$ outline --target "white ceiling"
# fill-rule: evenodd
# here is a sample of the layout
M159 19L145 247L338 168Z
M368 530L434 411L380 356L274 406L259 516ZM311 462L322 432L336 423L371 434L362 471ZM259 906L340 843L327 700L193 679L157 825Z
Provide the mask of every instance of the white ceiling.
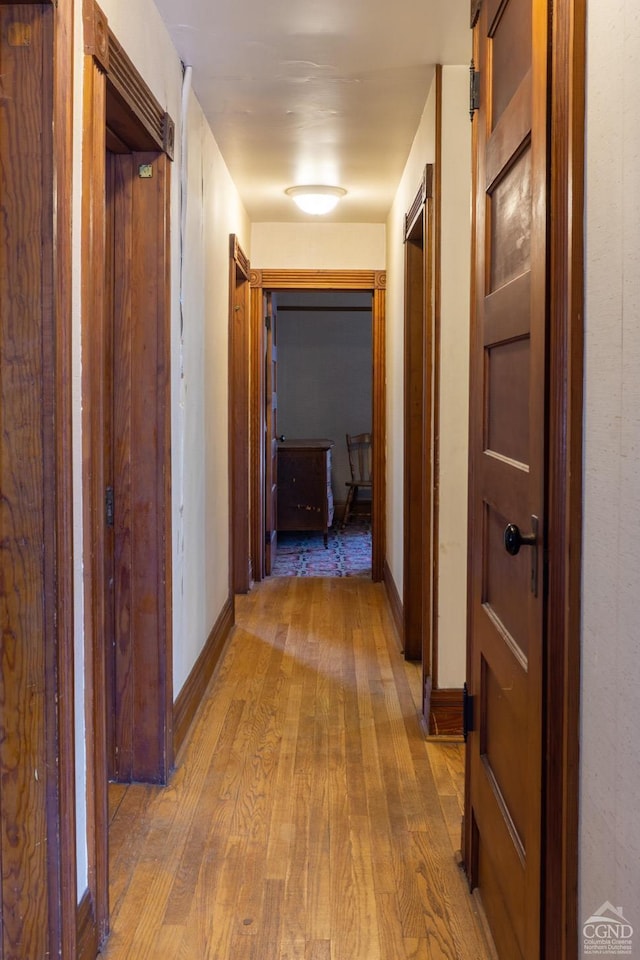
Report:
M184 63L193 67L193 86L251 219L255 222L308 220L283 193L288 186L304 183L322 183L344 187L349 193L326 219L349 222L384 222L421 117L435 64L466 64L470 58L469 0L215 0L155 0Z

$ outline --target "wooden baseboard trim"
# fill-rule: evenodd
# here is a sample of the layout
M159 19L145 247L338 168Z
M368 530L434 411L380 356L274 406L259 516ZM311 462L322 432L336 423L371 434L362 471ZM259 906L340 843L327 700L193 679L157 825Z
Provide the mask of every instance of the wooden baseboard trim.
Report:
M230 633L234 625L234 610L233 601L230 597L226 602L203 648L174 704L173 716L174 728L174 756L177 756L187 737L189 729L216 667L220 660Z
M461 738L463 734L463 690L456 688L432 689L430 693L429 720L429 736L452 737Z
M76 960L95 960L99 949L98 934L93 899L88 888L77 907L76 922Z
M401 650L404 646L403 629L403 609L402 602L395 583L393 576L386 560L385 559L383 569L383 580L390 606L392 616L392 620L396 630Z

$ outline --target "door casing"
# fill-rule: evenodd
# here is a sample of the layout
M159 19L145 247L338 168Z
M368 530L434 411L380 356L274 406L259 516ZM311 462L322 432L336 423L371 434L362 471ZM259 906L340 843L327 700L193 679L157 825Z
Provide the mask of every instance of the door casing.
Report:
M229 495L230 527L229 531L230 591L231 595L248 593L254 575L252 567L250 547L250 519L249 458L250 436L250 335L249 326L249 277L250 265L236 235L232 234L230 238L229 287L229 386L228 391L229 413Z
M382 271L316 270L250 270L251 298L251 392L250 411L252 436L261 439L251 444L250 473L251 531L251 553L254 578L259 581L265 577L265 545L264 445L262 441L265 426L264 321L263 310L265 291L294 290L333 290L372 291L372 398L372 580L382 581L385 550L386 484L385 467L385 307L386 273Z
M423 662L423 697L426 678L431 677L431 655L434 637L434 596L437 591L436 569L433 562L435 553L434 504L434 371L435 361L433 291L433 164L425 167L420 186L405 220L404 403L404 494L403 619L402 640L405 659Z
M549 960L573 960L578 953L578 920L577 911L578 855L580 631L580 588L582 523L583 322L584 286L584 145L586 5L578 0L555 0L551 11L549 60L550 64L549 194L550 218L548 239L549 279L548 348L548 429L546 590L546 640L543 751L543 826L541 955ZM463 853L468 864L471 848L471 822L467 812L463 827ZM475 26L483 0L471 0L471 27ZM477 150L475 124L472 151ZM473 196L477 195L478 185L473 181ZM468 768L465 791L469 797Z
M145 746L136 752L144 768L136 775L157 782L165 782L173 763L173 722L171 616L171 539L169 215L169 164L173 143L173 124L163 112L109 30L105 16L93 0L83 0L85 36L82 205L83 491L86 717L88 806L87 815L89 882L87 914L95 943L103 942L109 928L106 697L105 605L105 491L108 473L104 455L104 419L111 414L106 410L104 309L107 303L106 276L94 266L105 262L106 224L106 151L148 150L153 172L138 170L139 178L152 188L123 214L130 222L120 225L129 238L132 267L122 290L137 318L127 334L132 368L140 373L139 386L147 395L130 401L132 434L127 446L129 462L139 455L150 461L142 467L144 508L132 507L131 538L154 552L152 570L143 571L146 610L144 633L131 639L131 656L137 665L130 689L138 716L131 726L134 741L140 737ZM139 104L127 100L128 86L143 98L147 110L144 123L138 116ZM144 687L146 659L153 665L153 681ZM149 290L148 276L160 278ZM109 55L116 51L112 68ZM149 595L151 580L156 586Z
M3 676L3 775L0 789L2 886L0 955L76 956L76 855L74 723L73 477L72 468L72 245L71 216L72 174L73 2L57 5L45 3L2 4L2 34L0 58L4 97L0 164L3 169L3 238L0 259L0 333L2 361L2 457L0 483L2 488Z

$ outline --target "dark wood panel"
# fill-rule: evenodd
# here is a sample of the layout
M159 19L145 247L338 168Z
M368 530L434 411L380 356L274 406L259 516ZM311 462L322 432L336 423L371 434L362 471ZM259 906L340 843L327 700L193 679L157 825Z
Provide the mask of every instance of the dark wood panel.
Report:
M53 23L53 145L54 207L52 256L54 267L53 285L54 313L50 334L51 350L45 350L51 361L55 427L51 432L55 461L55 473L49 486L54 504L46 510L55 525L55 621L48 645L51 667L48 671L49 688L47 692L51 728L55 730L55 737L50 737L51 770L56 769L55 756L59 778L57 796L52 788L49 794L49 834L57 837L57 849L49 851L51 879L50 901L59 901L59 934L60 952L63 957L74 956L76 951L76 915L78 899L76 855L76 811L75 674L69 667L75 654L76 624L75 617L73 543L75 500L73 469L72 406L73 276L72 243L73 135L74 3L63 3L49 7ZM47 170L46 139L41 142L41 162ZM51 255L43 243L43 261Z
M529 396L530 374L529 369L530 347L529 338L523 337L486 349L487 431L486 444L488 450L527 465L529 453Z
M430 575L431 523L430 510L425 514L425 491L431 492L430 430L431 420L430 402L426 394L425 368L430 371L430 343L427 332L432 318L426 316L428 297L425 247L428 247L426 211L423 207L421 222L415 226L416 236L405 243L405 308L404 353L404 549L403 575L404 651L408 659L423 660L423 669L429 676L432 664L423 658L423 648L431 646L424 643L424 635L428 627L424 612L430 609Z
M229 288L229 432L228 437L230 482L229 497L230 519L230 586L232 594L245 593L249 590L252 578L250 540L251 533L250 498L249 480L250 476L249 422L250 410L250 346L251 342L249 310L250 296L249 279L246 267L248 263L235 235L230 235ZM256 436L263 436L264 425Z
M83 166L82 201L82 443L83 489L84 611L86 698L86 742L92 746L86 753L88 790L87 819L89 882L95 910L98 941L102 940L108 932L107 776L106 689L104 638L105 620L104 446L102 433L105 415L104 396L104 286L102 273L95 270L95 263L105 263L105 77L92 58L86 58L84 67Z
M0 428L2 447L0 462L0 602L2 606L2 716L0 806L0 861L2 880L0 911L0 955L15 960L73 951L75 947L73 677L67 666L73 655L71 419L71 296L70 159L71 149L69 9L59 16L50 4L0 5L0 71L3 93L0 115L0 208L3 230L0 251ZM56 71L55 58L66 58Z
M131 569L129 577L133 650L128 694L132 704L132 777L165 783L172 766L171 503L169 280L169 180L166 154L141 154L134 160L131 175L131 201L121 215L130 221L131 242L120 244L114 228L114 273L131 287L112 298L133 314L136 323L129 325L131 397L129 469L131 477ZM82 295L83 299L83 447L85 566L87 721L89 803L88 808L89 879L95 910L98 939L101 943L108 931L107 783L105 678L105 491L107 471L104 453L105 418L114 412L106 394L104 317L106 276L95 264L105 264L105 164L107 107L105 74L92 57L86 57L84 78ZM116 256L131 260L131 266L115 265ZM114 337L114 344L127 335L120 329Z
M251 397L250 402L251 428L255 437L263 436L265 419L264 400L264 379L260 371L264 364L264 339L262 332L264 325L262 294L266 291L305 289L330 290L370 290L372 294L372 353L373 357L372 450L373 499L372 504L372 580L382 581L385 550L386 486L385 467L386 426L385 391L385 323L386 272L382 271L262 270L252 269L250 273L251 299ZM256 505L256 516L251 519L252 554L259 554L261 564L253 569L254 576L260 577L264 570L264 484L263 443L251 445L251 482L250 503Z
M492 30L492 71L493 75L492 92L492 126L495 127L521 83L531 64L531 5L529 0L509 0L504 6L500 17Z
M514 336L521 337L528 335L529 324L530 284L530 275L526 273L521 275L492 294L485 299L485 312L483 320L483 342L485 346L506 341Z
M431 562L425 573L431 580L430 597L430 608L425 609L425 620L428 624L428 630L425 640L429 645L429 650L423 650L423 691L426 692L429 676L426 669L430 662L430 680L433 688L438 689L439 659L438 626L439 622L439 577L440 555L439 545L440 461L441 326L442 194L442 159L443 91L442 64L437 64L435 76L435 147L433 221L433 244L431 250L427 249L428 267L431 271L433 290L433 334L431 384L432 403L433 407L430 427L432 434L430 457L432 464L431 492L426 486L423 493L425 500L425 514L431 513ZM423 720L428 725L426 701L423 695Z
M528 654L528 634L524 620L524 615L528 606L528 597L531 586L531 550L523 549L514 557L508 555L503 546L504 529L509 521L497 510L486 504L484 533L485 541L485 549L488 557L485 574L485 588L483 594L483 605L499 625L515 648L520 651L521 659L525 660Z
M376 583L383 580L383 567L386 555L386 381L386 292L382 283L378 282L372 293L372 388L373 395L372 414L372 578Z
M133 597L133 558L132 554L133 520L131 454L132 448L132 382L134 375L132 360L132 223L134 163L132 155L108 157L113 179L113 220L110 233L115 248L107 253L113 271L107 294L111 294L113 313L110 318L107 311L111 305L108 299L105 321L111 328L111 337L105 337L105 352L111 339L111 356L105 356L105 389L112 382L109 411L104 421L105 441L107 446L107 432L112 433L111 457L106 478L114 491L114 527L105 531L105 536L114 538L111 566L105 583L112 605L111 621L112 633L106 636L112 647L104 651L110 673L107 696L113 696L113 714L107 713L107 723L114 723L110 779L126 782L132 779L134 766L134 731L135 717L133 691L134 682Z
M386 288L386 273L382 271L354 270L317 270L251 269L251 286L277 290L301 290L305 289L318 290L374 290Z
M551 184L552 220L550 234L551 270L550 293L550 421L549 448L552 467L549 482L548 541L551 546L548 561L549 620L548 624L549 648L547 662L547 734L545 910L544 950L547 957L570 960L577 955L580 925L578 914L578 830L581 603L583 381L584 239L584 176L586 4L567 0L553 3L552 29Z
M489 220L491 227L490 264L490 287L487 292L495 291L530 269L531 258L532 183L531 151L526 149L495 186L490 195L491 210Z
M496 179L513 157L514 144L521 145L527 141L531 125L532 83L531 70L525 76L494 129L490 140L486 146L486 163L485 180L487 188L491 187Z
M115 606L116 579L114 575L115 549L115 524L111 527L105 523L104 536L104 554L105 612L104 635L106 722L108 774L110 780L117 778L116 760L117 756L116 745L118 738L115 728L117 723L115 662L117 653ZM114 440L115 420L113 406L114 380L117 376L114 366L114 322L116 289L114 282L108 282L104 294L104 371L106 415L103 422L104 445L105 485L113 491L114 477ZM105 277L114 278L115 236L115 225L119 215L116 211L117 190L116 185L119 169L114 157L108 152L105 171Z
M483 759L489 769L506 807L519 843L523 845L526 804L526 776L525 753L520 745L509 736L511 730L523 724L525 707L523 669L512 662L506 665L506 671L499 674L495 660L491 665L483 661L484 674L483 681L483 700L480 707L483 717Z
M133 154L132 204L131 331L131 447L130 451L132 540L131 557L132 630L136 645L133 683L134 747L133 778L151 782L166 782L172 765L172 727L171 566L170 452L169 437L170 399L169 342L169 244L168 240L169 178L168 160L164 154ZM150 167L153 175L149 177L142 169Z

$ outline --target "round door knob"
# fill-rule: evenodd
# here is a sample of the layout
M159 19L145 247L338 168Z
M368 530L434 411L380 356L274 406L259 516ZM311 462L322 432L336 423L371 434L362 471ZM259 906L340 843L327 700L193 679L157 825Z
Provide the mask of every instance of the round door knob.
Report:
M522 546L534 546L536 543L536 534L531 534L523 535L516 524L510 523L506 527L504 531L504 545L506 550L510 555L514 556L518 554Z

